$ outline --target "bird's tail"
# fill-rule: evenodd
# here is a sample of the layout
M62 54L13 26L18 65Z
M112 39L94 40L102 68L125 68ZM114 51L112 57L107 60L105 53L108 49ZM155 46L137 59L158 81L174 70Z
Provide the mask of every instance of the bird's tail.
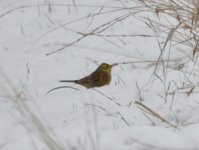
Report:
M70 82L77 83L77 80L61 80L58 82Z

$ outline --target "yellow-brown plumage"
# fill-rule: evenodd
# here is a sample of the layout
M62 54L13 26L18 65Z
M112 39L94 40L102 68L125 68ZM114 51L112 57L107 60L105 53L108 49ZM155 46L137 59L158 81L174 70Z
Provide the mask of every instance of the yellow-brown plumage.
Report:
M111 73L112 65L110 65L106 63L102 63L94 72L87 76L81 79L77 80L62 80L59 82L71 82L82 85L83 86L87 88L101 87L102 86L110 84L111 80Z

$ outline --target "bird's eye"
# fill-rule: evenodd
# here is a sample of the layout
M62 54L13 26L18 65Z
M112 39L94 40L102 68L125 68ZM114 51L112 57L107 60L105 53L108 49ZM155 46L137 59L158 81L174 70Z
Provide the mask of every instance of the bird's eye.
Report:
M110 69L109 65L105 64L101 64L103 65L101 66L104 71L109 71Z

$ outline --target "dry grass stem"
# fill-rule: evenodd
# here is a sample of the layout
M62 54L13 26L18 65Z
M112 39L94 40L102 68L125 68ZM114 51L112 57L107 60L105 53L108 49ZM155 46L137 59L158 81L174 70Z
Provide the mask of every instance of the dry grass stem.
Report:
M151 109L142 103L141 103L137 101L135 101L135 105L136 104L142 107L143 108L150 114L156 118L160 120L161 120L161 121L166 123L172 127L176 128L177 129L179 128L175 125L174 125L165 119L160 115L156 112Z

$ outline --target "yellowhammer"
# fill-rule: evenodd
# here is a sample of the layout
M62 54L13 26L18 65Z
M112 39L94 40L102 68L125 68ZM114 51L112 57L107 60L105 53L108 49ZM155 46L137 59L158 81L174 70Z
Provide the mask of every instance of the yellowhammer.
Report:
M87 88L101 87L102 86L110 84L111 80L111 73L112 67L115 65L110 65L106 63L102 63L94 72L87 76L78 80L61 80L58 82L71 82L82 85L83 86ZM47 92L48 93L54 90L62 88L71 88L76 90L78 89L68 86L62 86L54 88Z
M100 86L108 85L111 81L111 73L112 65L110 65L106 63L102 63L94 72L87 76L81 79L77 80L62 80L59 82L71 82L82 85L83 86L87 88L102 87Z

